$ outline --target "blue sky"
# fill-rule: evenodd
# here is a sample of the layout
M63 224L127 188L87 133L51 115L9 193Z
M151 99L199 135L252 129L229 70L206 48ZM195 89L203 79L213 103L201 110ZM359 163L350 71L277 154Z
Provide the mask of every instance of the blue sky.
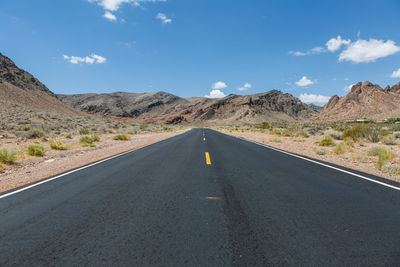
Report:
M344 95L348 86L359 81L369 80L382 86L392 85L400 81L400 1L393 0L371 1L303 1L275 0L230 1L158 0L73 0L65 1L43 0L0 0L0 52L11 58L21 67L32 73L55 92L69 94L93 92L101 93L118 91L141 92L165 91L184 97L209 95L215 97L231 94L252 94L276 89L290 93L306 101L322 104L333 94Z

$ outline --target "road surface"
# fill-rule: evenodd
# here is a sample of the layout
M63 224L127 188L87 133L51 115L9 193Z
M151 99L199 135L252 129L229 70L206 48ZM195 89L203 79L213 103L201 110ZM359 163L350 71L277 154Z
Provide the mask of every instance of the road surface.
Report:
M239 266L298 265L315 266L338 265L400 265L400 191L249 142L210 130L194 129L183 134L123 155L0 199L0 266L82 265L99 266L121 265L126 266Z

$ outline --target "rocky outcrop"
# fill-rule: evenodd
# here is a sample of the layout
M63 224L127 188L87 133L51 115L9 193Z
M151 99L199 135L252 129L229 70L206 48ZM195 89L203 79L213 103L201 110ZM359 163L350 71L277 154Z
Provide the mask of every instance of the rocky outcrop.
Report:
M321 112L316 118L317 120L330 121L339 121L354 120L363 118L380 119L385 119L391 117L400 117L400 82L392 87L388 86L383 90L380 86L367 81L363 83L359 82L352 87L350 92L345 96L341 98L337 96L333 96Z

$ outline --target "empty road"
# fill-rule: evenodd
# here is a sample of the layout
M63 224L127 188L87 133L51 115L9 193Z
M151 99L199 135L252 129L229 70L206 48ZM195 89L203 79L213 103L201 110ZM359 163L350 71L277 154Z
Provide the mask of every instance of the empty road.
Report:
M211 130L193 129L183 134L120 156L17 193L0 198L0 266L86 265L95 266L239 266L297 265L314 266L339 265L359 266L364 265L400 265L400 191L355 176Z

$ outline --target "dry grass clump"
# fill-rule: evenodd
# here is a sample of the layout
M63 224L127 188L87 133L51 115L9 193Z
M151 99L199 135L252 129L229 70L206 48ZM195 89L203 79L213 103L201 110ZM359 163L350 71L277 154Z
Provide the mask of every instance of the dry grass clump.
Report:
M86 128L82 128L79 130L79 134L81 135L85 135L89 134L89 130Z
M270 131L271 134L281 136L282 135L282 131L280 129L274 128Z
M327 151L325 150L317 150L316 153L318 155L326 155L327 153Z
M34 156L43 157L45 153L45 150L43 146L35 145L30 145L28 148L28 154L32 156Z
M397 145L397 143L393 136L389 135L390 136L386 136L383 141L384 144L387 145Z
M400 166L383 166L381 170L386 173L387 173L395 175L400 175Z
M17 158L17 152L15 151L9 151L8 149L4 148L2 149L0 149L0 163L7 164L14 164Z
M5 165L1 163L0 164L0 172L6 169L6 165Z
M51 149L58 150L67 150L68 148L69 147L65 144L64 144L60 141L50 141L49 144Z
M334 149L333 152L338 155L341 155L347 152L353 152L353 148L349 145L344 142L341 142L343 143L339 143Z
M390 151L383 147L373 147L368 151L368 155L373 156L377 156L378 158L378 160L376 164L376 167L380 170L390 161L395 158L396 155Z
M120 134L115 136L114 135L113 140L124 141L128 141L132 138L131 137L125 134Z

